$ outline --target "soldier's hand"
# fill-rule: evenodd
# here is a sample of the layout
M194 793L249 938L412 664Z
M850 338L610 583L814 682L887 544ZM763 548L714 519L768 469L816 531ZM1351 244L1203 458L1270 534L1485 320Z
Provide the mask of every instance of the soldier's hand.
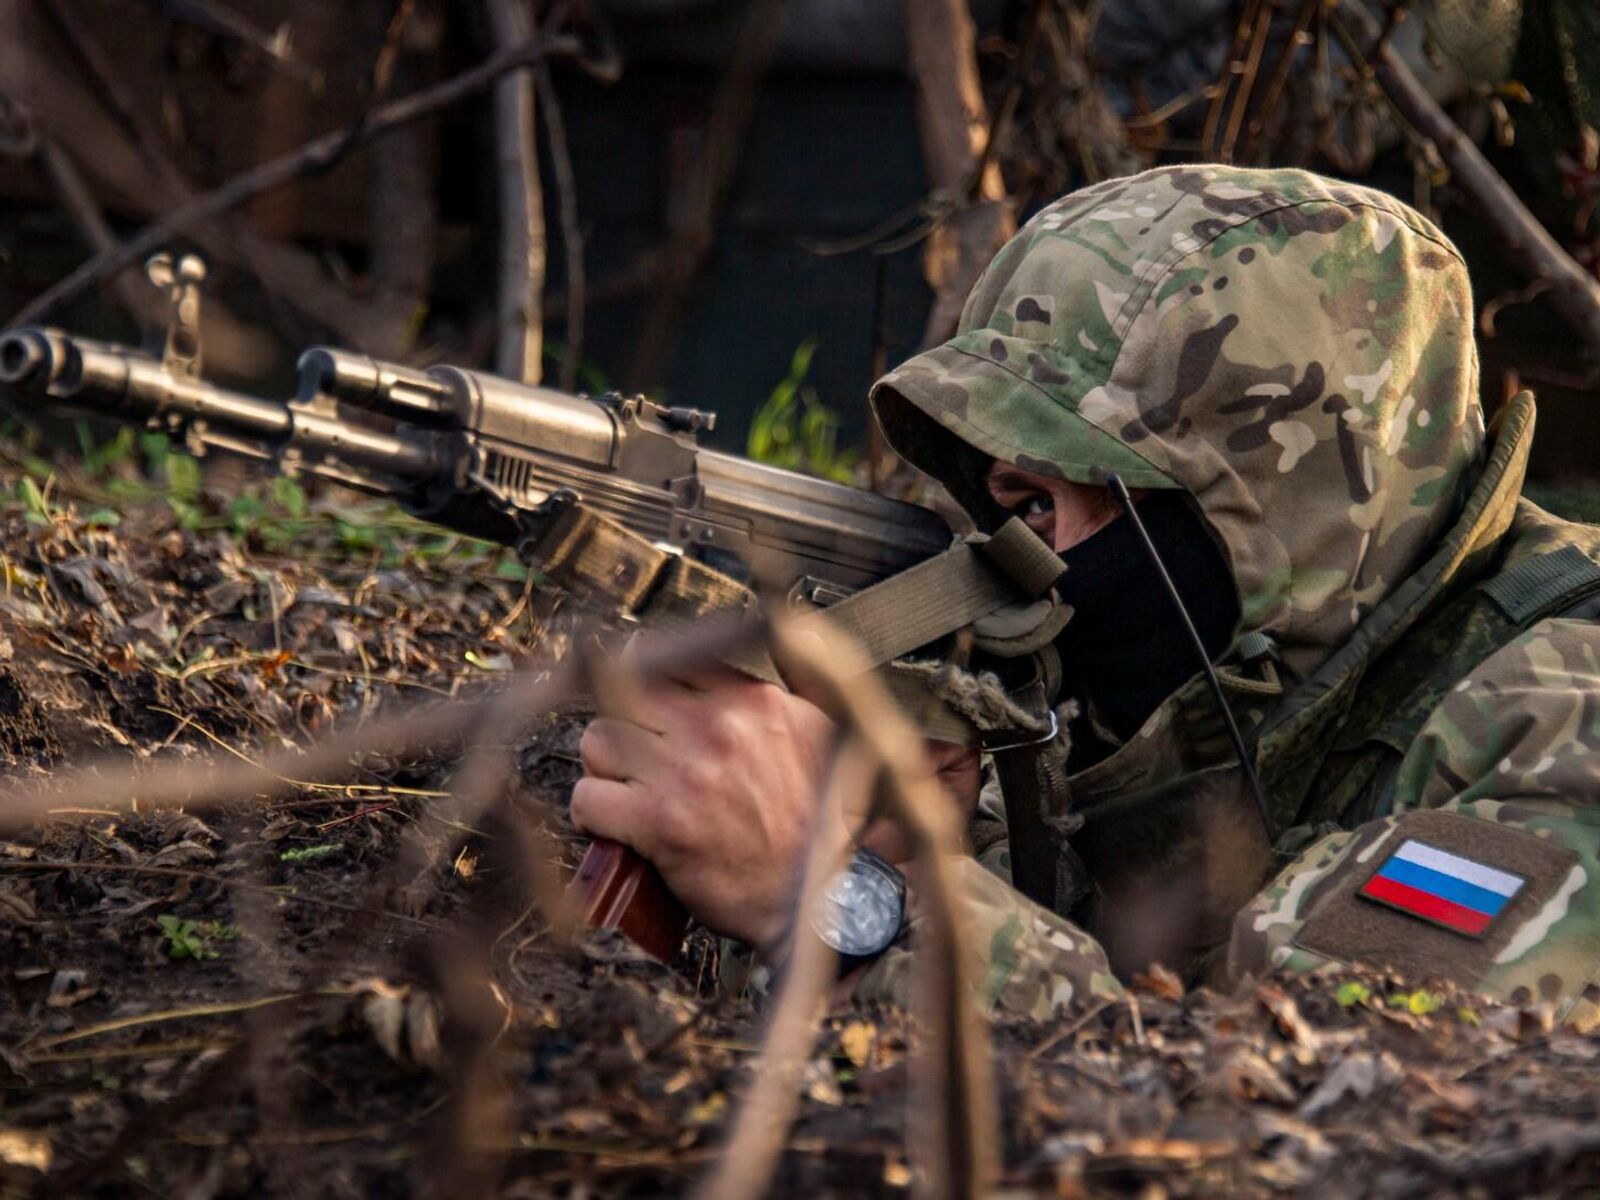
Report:
M816 809L818 789L835 741L835 727L823 711L802 696L721 667L701 667L653 677L608 696L605 711L588 725L579 746L585 773L572 795L572 818L581 831L625 843L654 863L668 885L696 918L716 931L761 946L773 946L789 932ZM931 766L969 814L979 793L977 751L930 742ZM880 820L863 841L891 861L904 861L910 851L892 824Z
M784 937L792 920L798 877L809 841L817 788L835 739L833 723L819 708L797 695L722 667L706 666L653 676L608 697L606 711L590 723L579 745L585 773L572 794L571 815L580 831L626 843L654 864L672 890L695 917L715 931L764 947Z

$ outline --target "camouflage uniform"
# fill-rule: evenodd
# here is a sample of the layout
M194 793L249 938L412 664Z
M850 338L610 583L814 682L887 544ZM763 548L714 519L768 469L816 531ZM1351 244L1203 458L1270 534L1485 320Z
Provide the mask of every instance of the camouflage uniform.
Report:
M1487 433L1478 403L1472 300L1461 255L1432 223L1388 195L1297 171L1188 165L1106 182L1067 196L1039 213L995 259L968 299L957 336L881 379L872 398L887 438L910 462L938 478L982 523L996 516L981 480L991 458L1090 485L1117 471L1131 488L1186 488L1227 552L1242 612L1234 648L1219 665L1270 801L1275 854L1237 855L1217 830L1237 829L1249 809L1241 776L1199 675L1177 691L1125 745L1070 780L1072 810L1087 823L1106 871L1144 854L1146 894L1174 864L1190 864L1205 886L1194 928L1165 952L1213 982L1274 966L1307 968L1330 959L1375 959L1419 975L1448 975L1497 995L1534 995L1577 1004L1600 974L1600 626L1573 605L1600 588L1600 529L1560 522L1519 497L1534 413L1528 396L1512 401ZM984 931L991 1002L1044 1017L1090 995L1115 995L1114 974L1139 958L1102 905L1077 924L1031 903L1004 884L1004 846L967 873L972 915ZM1409 838L1522 880L1511 903L1474 937L1355 895L1395 847ZM865 975L862 994L894 995L906 964L893 952Z

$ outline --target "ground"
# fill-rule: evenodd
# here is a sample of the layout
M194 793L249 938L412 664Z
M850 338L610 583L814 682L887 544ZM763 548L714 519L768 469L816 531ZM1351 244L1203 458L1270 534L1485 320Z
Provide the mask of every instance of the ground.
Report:
M514 663L552 658L571 628L561 607L500 551L433 532L337 491L317 495L233 473L202 477L152 445L126 445L70 473L18 459L0 472L0 954L0 1195L177 1197L650 1195L688 1191L715 1161L764 1036L759 1005L718 990L718 944L699 932L668 969L604 934L566 944L535 913L537 887L577 858L565 810L582 703L520 714L501 740L459 735L358 754L336 783L296 783L294 750L422 706L436 726L508 686ZM1264 981L1227 996L1189 991L1159 970L1137 981L1131 1000L1049 1025L1003 1018L992 1029L1008 1188L1062 1196L1560 1194L1600 1185L1600 1041L1559 1029L1547 1008L1514 1009L1369 973ZM777 1195L902 1194L929 1148L907 1133L907 1057L919 1036L901 1013L845 1010L828 1018L805 1073L801 1114L772 1187ZM125 814L104 798L179 763L270 759L282 782L225 801L197 786ZM15 800L45 780L59 786L46 820L16 821ZM481 741L513 769L486 789L465 746Z

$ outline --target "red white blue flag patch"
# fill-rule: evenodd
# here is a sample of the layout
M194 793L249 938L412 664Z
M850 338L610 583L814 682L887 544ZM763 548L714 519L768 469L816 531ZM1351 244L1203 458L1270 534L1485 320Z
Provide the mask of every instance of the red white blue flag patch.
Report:
M1406 839L1359 890L1361 896L1471 937L1480 937L1527 883L1524 877L1469 859L1415 839Z

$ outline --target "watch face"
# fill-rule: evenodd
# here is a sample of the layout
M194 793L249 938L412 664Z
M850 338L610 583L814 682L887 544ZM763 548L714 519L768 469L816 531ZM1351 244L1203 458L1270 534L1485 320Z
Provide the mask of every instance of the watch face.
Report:
M859 957L876 955L888 947L900 931L904 913L904 884L899 872L879 857L866 851L858 851L848 866L833 879L824 890L812 918L813 929L822 940L841 955Z

